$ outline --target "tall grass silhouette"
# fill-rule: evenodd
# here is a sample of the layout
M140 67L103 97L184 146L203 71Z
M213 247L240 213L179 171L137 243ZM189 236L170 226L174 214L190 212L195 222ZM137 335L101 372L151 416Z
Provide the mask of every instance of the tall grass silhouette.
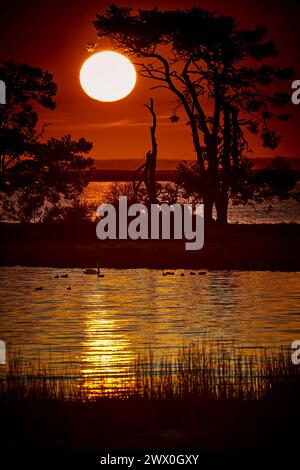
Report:
M0 399L21 399L80 401L88 401L104 398L142 398L150 400L184 399L188 398L218 400L257 400L285 389L286 394L294 384L299 384L300 375L298 368L292 364L290 350L282 348L278 350L257 349L249 350L239 348L233 343L216 342L205 340L200 343L194 343L182 346L175 355L166 353L158 359L150 349L146 354L137 356L133 366L125 370L123 376L108 387L105 376L93 387L87 387L87 381L75 367L59 374L52 365L38 361L30 363L23 361L21 357L17 356L10 360L0 379Z

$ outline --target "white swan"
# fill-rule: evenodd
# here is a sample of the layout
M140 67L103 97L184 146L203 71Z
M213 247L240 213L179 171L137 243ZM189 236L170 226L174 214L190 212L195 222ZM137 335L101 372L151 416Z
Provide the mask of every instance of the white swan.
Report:
M83 270L84 274L98 274L98 269L91 268L87 268Z
M100 273L100 268L98 262L97 265L97 269L91 268L85 268L83 271L84 274L90 274L95 275L96 273L97 277L99 277L103 278L104 276L104 275Z

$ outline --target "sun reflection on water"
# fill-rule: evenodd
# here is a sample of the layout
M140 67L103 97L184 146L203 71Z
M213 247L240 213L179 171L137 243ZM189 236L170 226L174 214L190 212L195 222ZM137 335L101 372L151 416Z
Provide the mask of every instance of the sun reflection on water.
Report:
M85 276L80 269L68 269L68 279L54 278L66 271L52 268L32 268L10 267L0 269L0 297L6 300L0 307L0 325L1 339L5 341L10 356L19 350L26 360L34 361L38 359L53 366L57 374L74 369L79 370L85 388L92 394L104 385L111 390L122 381L131 380L131 373L137 357L147 353L150 347L158 358L167 352L171 356L183 343L196 342L208 334L212 339L229 341L234 338L239 346L250 348L259 346L274 347L281 345L289 345L300 336L299 324L300 306L299 287L300 273L217 271L208 271L205 276L190 276L188 271L185 277L180 277L180 269L172 276L163 277L161 271L143 269L131 270L105 269L105 278L99 280L94 276ZM43 291L34 291L37 285L43 285Z

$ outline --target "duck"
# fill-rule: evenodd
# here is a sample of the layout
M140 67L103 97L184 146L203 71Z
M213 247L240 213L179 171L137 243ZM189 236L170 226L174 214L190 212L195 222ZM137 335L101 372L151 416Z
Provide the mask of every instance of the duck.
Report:
M43 288L41 285L40 287L36 287L35 290L38 291L43 290Z
M63 278L68 278L68 274L64 274L59 277Z
M71 287L67 287L67 290L71 290Z
M59 277L59 275L57 275L53 278L58 279Z
M196 275L196 273L192 271L191 270L190 275Z
M183 273L181 273L180 276L185 276L185 274Z
M205 271L202 271L198 272L198 275L206 275L206 272Z

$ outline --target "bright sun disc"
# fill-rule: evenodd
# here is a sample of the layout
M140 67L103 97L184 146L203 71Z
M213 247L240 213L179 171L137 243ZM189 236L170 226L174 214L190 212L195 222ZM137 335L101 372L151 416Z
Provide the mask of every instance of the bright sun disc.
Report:
M124 55L111 51L104 51L91 55L83 64L80 71L80 82L83 89L87 95L94 99L105 102L110 102L119 100L127 96L134 88L136 81L136 72L133 64Z

